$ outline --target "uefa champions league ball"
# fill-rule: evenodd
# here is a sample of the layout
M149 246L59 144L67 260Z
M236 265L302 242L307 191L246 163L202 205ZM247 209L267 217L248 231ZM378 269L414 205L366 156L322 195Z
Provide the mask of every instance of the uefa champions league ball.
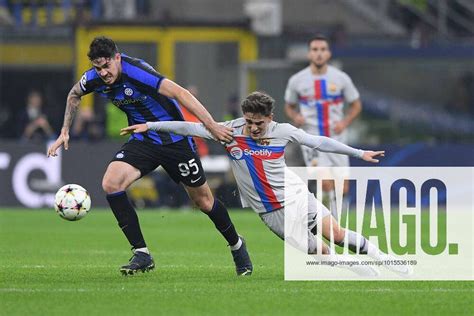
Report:
M60 217L66 220L71 221L76 221L81 219L86 216L90 209L91 204L91 200L89 195L87 191L82 186L75 184L67 184L60 188L57 192L55 196L55 202L54 206L56 211Z

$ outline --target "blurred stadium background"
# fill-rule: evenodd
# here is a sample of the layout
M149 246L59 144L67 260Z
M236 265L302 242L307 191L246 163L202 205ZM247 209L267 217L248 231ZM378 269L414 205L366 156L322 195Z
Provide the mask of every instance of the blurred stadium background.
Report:
M86 54L91 39L98 35L108 35L118 43L119 49L129 55L143 58L163 74L196 94L217 121L240 116L239 100L250 91L260 89L269 92L277 101L276 120L285 121L283 97L287 81L294 72L306 66L307 39L316 33L325 33L332 42L333 62L349 74L361 92L364 113L351 127L351 144L364 148L385 149L388 155L381 165L426 166L473 166L474 156L474 0L217 0L83 0L45 1L0 0L0 206L48 207L56 190L65 183L79 183L91 191L94 207L107 205L101 189L101 178L106 165L125 139L118 136L119 128L126 125L126 117L111 104L92 96L85 97L71 132L71 148L56 159L45 159L47 142L56 138L62 123L67 92L89 66ZM139 207L189 207L189 201L185 193L159 170L131 187L130 195ZM216 144L206 143L200 148L211 187L229 206L239 207L239 201L223 150ZM40 129L33 130L28 114L28 104L44 113ZM291 165L301 164L299 149L294 147L286 154Z

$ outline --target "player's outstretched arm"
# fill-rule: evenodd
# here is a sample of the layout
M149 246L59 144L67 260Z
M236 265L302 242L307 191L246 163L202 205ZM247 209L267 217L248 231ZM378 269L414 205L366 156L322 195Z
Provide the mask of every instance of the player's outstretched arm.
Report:
M175 99L183 106L198 118L204 125L214 136L217 139L224 142L229 142L233 140L232 129L221 125L216 122L202 104L187 90L170 80L164 79L159 88L159 93Z
M68 150L69 134L69 130L71 126L74 117L79 107L81 98L84 94L80 88L80 84L78 81L72 88L69 93L67 99L66 108L64 118L63 126L60 134L56 141L48 148L47 155L48 157L53 156L51 157L58 156L56 152L63 144L66 151Z
M362 159L365 161L366 161L374 163L378 163L379 161L380 160L374 158L377 157L384 157L385 155L385 151L364 151L364 153L361 158Z
M292 128L294 129L290 136L298 143L323 152L326 152L342 154L359 158L372 163L377 163L380 161L374 158L380 156L380 157L384 156L385 151L365 151L351 147L336 140L328 137L322 136L317 136L311 135L307 133L300 129Z
M121 129L120 131L120 135L123 136L128 135L126 134L141 133L148 131L148 127L147 124L143 123L144 124L138 124L129 126Z
M125 135L133 133L142 133L150 130L166 132L170 132L176 134L186 136L195 136L207 139L215 140L214 136L205 128L203 124L199 123L176 121L163 121L161 122L148 122L145 124L139 124L126 127L121 129L120 135Z

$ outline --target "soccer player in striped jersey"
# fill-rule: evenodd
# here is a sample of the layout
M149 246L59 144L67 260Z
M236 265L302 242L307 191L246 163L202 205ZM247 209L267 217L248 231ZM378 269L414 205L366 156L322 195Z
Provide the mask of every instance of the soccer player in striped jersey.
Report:
M285 206L294 203L299 203L297 195L285 195L285 171L286 166L284 152L286 145L291 141L321 152L329 152L353 156L369 162L378 163L376 157L385 155L383 151L365 151L348 146L328 137L311 135L287 123L278 123L273 121L274 99L262 92L253 92L242 103L243 118L222 123L233 129L234 138L232 142L223 143L231 161L231 167L237 182L243 207L251 207L271 230L282 239L284 239L284 216ZM319 217L322 217L322 235L329 240L332 232L334 242L343 247L347 239L349 249L360 254L368 254L378 260L389 260L394 258L382 252L362 235L358 233L341 227L326 208L309 191L303 183L302 189L307 191L308 199L308 253L316 253L317 239L313 231ZM149 123L130 126L122 129L121 134L138 134L145 133L150 130L172 132L182 135L190 135L210 139L216 139L202 124L187 122L147 122ZM408 274L407 268L400 266L389 266L397 273ZM301 180L296 176L286 180L295 185L301 185ZM322 253L328 253L329 249L324 243ZM303 246L296 245L299 249ZM318 209L322 210L320 214Z
M311 134L333 138L344 144L347 140L347 128L361 112L362 107L358 91L349 76L344 72L328 64L331 57L329 42L323 35L318 35L310 39L308 55L309 66L295 74L289 79L285 93L285 112L294 125ZM303 158L307 166L336 167L349 167L349 157L332 153L320 153L302 145ZM333 215L337 218L334 188L332 182L326 181L323 184L323 191L328 192L330 199L330 207ZM349 188L347 180L344 186L344 193L348 193ZM343 199L343 209L348 207L347 198ZM348 103L348 110L344 113L344 103ZM348 175L340 174L342 178Z
M103 178L102 186L107 195L107 199L119 225L132 247L133 255L129 263L119 269L124 275L147 271L154 268L154 263L146 244L140 228L138 217L126 194L126 190L132 183L154 170L161 165L175 182L183 184L188 194L197 206L208 215L230 246L238 275L250 275L253 268L243 240L238 235L225 206L218 200L214 198L208 185L192 138L161 131L151 131L144 133L131 135L129 139L115 155L108 167ZM152 121L182 121L183 117L178 106L178 102L198 118L215 137L221 141L230 141L232 137L232 130L216 123L202 104L185 89L163 76L142 60L120 53L114 41L105 37L97 37L91 43L88 55L93 67L85 72L80 81L75 84L68 95L63 126L60 135L56 141L48 150L48 156L56 156L56 150L62 146L68 150L69 130L74 116L79 107L81 96L94 92L108 99L126 114L130 125Z

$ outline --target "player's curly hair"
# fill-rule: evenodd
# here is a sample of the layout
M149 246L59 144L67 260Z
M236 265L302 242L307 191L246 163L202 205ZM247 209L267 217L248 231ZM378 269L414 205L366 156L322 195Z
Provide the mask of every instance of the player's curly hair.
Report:
M255 91L250 94L242 101L241 106L243 113L251 113L260 114L264 116L269 116L273 113L274 105L275 100L272 97L265 93L260 91Z
M118 52L118 48L114 41L108 37L102 36L94 38L89 47L88 58L92 61L96 59L101 57L110 58L114 56Z

